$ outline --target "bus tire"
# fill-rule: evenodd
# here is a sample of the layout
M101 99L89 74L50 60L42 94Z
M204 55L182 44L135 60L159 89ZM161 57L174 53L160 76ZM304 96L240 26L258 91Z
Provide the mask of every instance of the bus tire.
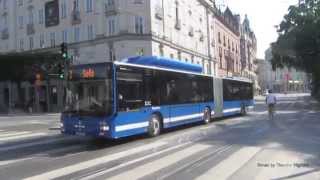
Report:
M204 124L209 124L211 121L211 111L209 107L206 107L204 110L203 114L203 118Z
M149 119L148 135L151 137L155 137L159 135L160 135L161 131L161 120L159 116L155 114L154 113L151 117L150 121Z

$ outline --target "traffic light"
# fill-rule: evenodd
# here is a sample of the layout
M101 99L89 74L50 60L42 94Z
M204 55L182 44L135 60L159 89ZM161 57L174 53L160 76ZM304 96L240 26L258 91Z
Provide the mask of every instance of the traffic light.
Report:
M67 43L65 43L63 42L60 46L61 51L61 55L63 59L68 59L68 50Z
M65 69L64 65L60 63L58 66L58 75L59 79L64 79Z

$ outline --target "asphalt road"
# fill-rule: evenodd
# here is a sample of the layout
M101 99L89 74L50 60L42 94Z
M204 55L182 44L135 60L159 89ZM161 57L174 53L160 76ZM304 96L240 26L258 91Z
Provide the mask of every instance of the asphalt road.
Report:
M115 141L106 141L60 135L57 128L59 115L0 117L0 179L8 180L13 179L37 179L41 180L48 179L117 179L121 180L144 179L195 179L199 180L206 179L210 180L215 179L272 179L276 180L295 179L320 180L320 106L307 95L279 95L279 102L275 122L267 120L266 108L262 99L257 101L254 111L243 117L234 117L220 120L207 125L196 124L171 130L154 139L141 136Z

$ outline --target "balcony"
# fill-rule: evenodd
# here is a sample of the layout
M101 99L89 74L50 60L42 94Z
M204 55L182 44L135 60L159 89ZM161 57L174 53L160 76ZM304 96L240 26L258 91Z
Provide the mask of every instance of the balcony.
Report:
M6 29L2 30L1 34L1 38L2 40L6 40L9 39L9 33L8 28L4 28Z
M117 14L117 9L115 3L111 3L113 4L106 4L105 7L105 15L108 16L112 16Z
M175 29L180 30L181 28L181 20L177 19L179 20L176 20Z
M163 12L163 8L162 8L158 6L155 8L155 17L160 20L162 20L164 16Z
M72 25L80 24L81 23L81 19L80 12L79 10L76 10L72 12Z
M35 33L35 31L34 24L27 24L27 30L26 28L27 32L27 35L31 35Z

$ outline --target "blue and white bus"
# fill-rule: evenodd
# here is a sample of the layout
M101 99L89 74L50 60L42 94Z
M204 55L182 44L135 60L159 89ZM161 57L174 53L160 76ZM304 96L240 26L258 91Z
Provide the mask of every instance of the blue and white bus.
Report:
M253 92L252 83L246 80L224 79L217 78L203 74L201 66L182 62L162 57L150 57L144 56L130 58L120 62L91 64L74 66L70 74L69 87L66 94L66 106L64 111L61 116L61 130L63 134L99 137L115 139L140 134L147 133L151 136L157 136L165 129L196 122L200 122L209 123L212 118L223 117L247 112L248 108L253 107Z

